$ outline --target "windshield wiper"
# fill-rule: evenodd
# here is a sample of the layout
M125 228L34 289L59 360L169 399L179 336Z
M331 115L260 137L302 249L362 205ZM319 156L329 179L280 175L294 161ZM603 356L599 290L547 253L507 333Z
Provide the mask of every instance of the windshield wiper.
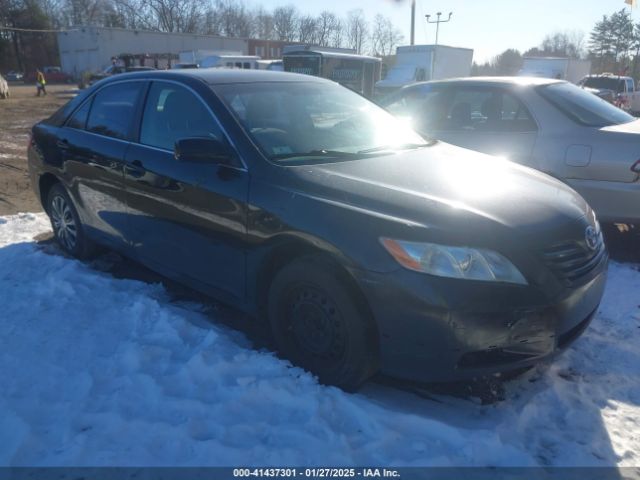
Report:
M330 150L323 149L319 150L313 150L306 152L300 152L279 154L270 156L274 160L279 160L300 157L317 157L340 158L351 158L361 156L361 152L355 153L337 150Z
M393 150L405 150L422 148L433 145L434 142L427 142L423 143L409 143L398 145L385 145L358 151L357 154L365 154L374 153L382 151Z

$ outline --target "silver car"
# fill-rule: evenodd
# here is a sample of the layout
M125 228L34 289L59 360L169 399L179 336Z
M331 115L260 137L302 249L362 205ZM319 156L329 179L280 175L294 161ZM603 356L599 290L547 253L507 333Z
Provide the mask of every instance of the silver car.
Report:
M4 99L9 97L9 89L7 81L0 74L0 99Z
M418 83L403 88L380 103L392 113L403 118L423 135L463 147L498 156L535 168L560 179L578 191L596 211L601 221L640 224L640 121L598 97L570 83L551 79L512 77L478 77Z

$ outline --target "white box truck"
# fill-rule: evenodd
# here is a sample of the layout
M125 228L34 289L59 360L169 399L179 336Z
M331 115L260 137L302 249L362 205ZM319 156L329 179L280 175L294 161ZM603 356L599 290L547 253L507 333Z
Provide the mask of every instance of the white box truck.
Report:
M420 81L433 80L469 76L471 69L473 57L473 49L453 47L444 45L414 45L397 47L395 64L389 69L385 78L376 83L376 94L380 96L385 95L406 85Z
M528 76L559 79L565 80L573 83L577 83L583 78L589 74L591 69L591 61L587 60L575 59L563 57L524 57L522 69L518 73L519 76Z

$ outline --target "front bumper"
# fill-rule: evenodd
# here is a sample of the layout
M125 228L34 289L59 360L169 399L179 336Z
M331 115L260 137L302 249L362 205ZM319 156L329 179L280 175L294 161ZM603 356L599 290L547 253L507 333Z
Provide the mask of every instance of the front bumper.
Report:
M382 373L409 380L432 382L467 380L530 366L552 356L566 347L583 332L596 312L604 291L607 261L605 256L597 272L584 284L571 288L566 288L554 298L535 286L524 286L465 281L433 277L403 269L390 273L357 272L357 279L369 303L379 331Z

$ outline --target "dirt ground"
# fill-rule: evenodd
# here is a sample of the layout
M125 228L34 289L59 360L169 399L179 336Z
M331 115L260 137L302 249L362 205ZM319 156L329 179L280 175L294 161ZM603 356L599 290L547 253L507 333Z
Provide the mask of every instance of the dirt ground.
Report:
M0 215L12 214L22 212L40 212L42 208L31 189L28 178L26 158L26 150L31 126L38 121L49 116L58 108L65 103L78 92L69 85L47 85L48 96L42 97L35 97L36 87L31 85L23 85L10 85L10 99L0 100Z

